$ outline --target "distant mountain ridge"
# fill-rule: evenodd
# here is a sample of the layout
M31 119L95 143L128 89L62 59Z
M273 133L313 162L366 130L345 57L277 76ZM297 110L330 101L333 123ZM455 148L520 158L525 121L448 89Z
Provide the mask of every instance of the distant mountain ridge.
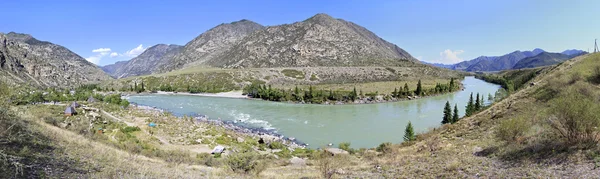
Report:
M92 83L101 81L111 79L109 75L103 72L99 67L64 47L49 42L37 40L30 35L12 32L6 34L0 32L0 75L0 80L8 82L12 84L23 84L42 87L70 87L86 83Z
M366 29L353 23L340 19L336 19L326 14L319 14L300 22L269 27L255 32L249 35L225 53L204 63L209 66L229 68L256 68L289 67L328 66L367 66L378 65L385 66L399 64L403 60L416 61L413 57L401 48L382 39Z
M554 53L544 52L532 57L528 57L521 60L513 66L512 70L513 69L531 68L550 65L557 64L563 62L567 60L586 53L587 52L581 51L579 52L559 53ZM571 54L572 55L567 55L567 54Z
M138 76L151 74L154 72L159 71L159 67L166 65L174 57L181 52L184 46L177 45L173 45L159 44L151 47L147 49L141 54L134 58L124 63L120 62L110 65L103 67L103 70L108 73L112 76L116 78L123 78L133 76Z
M410 54L397 46L382 39L365 28L341 19L336 19L326 14L318 14L303 21L288 24L265 27L249 20L242 20L230 23L221 24L201 34L189 42L178 52L168 58L162 58L160 64L154 66L155 68L143 73L133 73L122 75L125 71L113 70L129 68L132 64L128 63L119 68L117 64L108 65L103 68L119 78L144 74L162 73L193 66L202 66L224 68L261 68L284 67L304 67L327 66L331 67L352 66L397 66L408 62L412 64L419 63ZM148 61L148 57L141 55L135 60L140 61ZM148 70L150 66L138 65L137 68Z
M449 65L440 65L437 67L442 67L457 70L473 72L480 71L498 71L512 69L522 60L528 58L534 57L539 55L548 53L540 48L537 48L531 51L515 51L505 55L499 56L481 56L471 60ZM555 60L547 60L543 63L527 63L525 66L546 65L550 65L557 61L565 61L564 57L574 57L585 53L584 51L578 50L567 50L561 53L565 56L555 55L560 53L549 53L553 55L549 57L555 57ZM523 63L517 67L522 67L525 62Z

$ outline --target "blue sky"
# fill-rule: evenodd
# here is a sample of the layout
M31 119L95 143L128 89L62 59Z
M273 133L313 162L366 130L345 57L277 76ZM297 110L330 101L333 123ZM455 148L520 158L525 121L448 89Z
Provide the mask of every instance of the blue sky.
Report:
M512 0L494 1L473 0L457 1L399 0L389 1L337 0L325 1L161 1L156 0L132 1L57 0L53 1L11 0L1 0L0 5L0 32L6 33L12 31L30 34L40 40L49 41L66 47L83 57L102 65L130 59L148 47L159 43L183 45L205 31L219 24L245 19L251 20L264 25L276 25L301 21L310 17L317 13L326 13L334 17L354 22L372 31L384 39L398 45L419 59L430 62L454 63L463 60L467 60L483 55L500 55L517 50L528 50L539 48L555 52L576 48L586 50L593 47L593 38L600 38L600 1L527 0L523 1Z

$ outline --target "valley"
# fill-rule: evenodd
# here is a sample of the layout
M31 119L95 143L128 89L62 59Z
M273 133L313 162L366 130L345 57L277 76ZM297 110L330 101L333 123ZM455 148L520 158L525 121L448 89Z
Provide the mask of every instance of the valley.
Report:
M0 178L343 178L597 178L600 174L600 56L596 42L593 50L584 51L593 35L584 16L587 5L552 2L542 3L518 2L469 2L467 6L436 2L290 2L150 2L134 4L124 1L116 5L56 2L23 4L19 2L0 3L10 14L0 27Z

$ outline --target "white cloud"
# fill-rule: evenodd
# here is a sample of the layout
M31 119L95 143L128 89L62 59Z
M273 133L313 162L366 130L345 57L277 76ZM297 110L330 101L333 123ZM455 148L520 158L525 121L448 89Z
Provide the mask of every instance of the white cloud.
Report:
M97 53L104 53L111 52L111 49L109 48L98 48L100 49L96 49L92 50L92 52Z
M113 51L109 48L102 48L94 49L91 51L95 54L85 59L92 63L97 64L105 57L108 56L112 58L120 57L124 56L129 57L135 57L144 52L147 48L144 48L142 44L140 44L140 45L124 53L112 52Z
M97 64L98 64L101 58L100 56L93 56L86 58L86 60L92 63Z
M110 52L110 57L114 58L115 57L119 56L120 55L116 52L112 52L111 54Z
M465 52L462 50L457 50L453 51L449 49L447 49L442 52L440 52L440 57L439 61L443 63L452 63L450 64L457 63L463 61L462 58L461 58L457 56Z
M109 48L100 48L96 49L93 49L92 52L96 53L96 54L85 59L87 60L91 62L91 63L98 64L102 58L103 57L107 55L111 52L111 49Z
M458 56L463 53L464 53L464 50L455 50L447 49L443 51L439 53L441 54L440 55L439 58L434 60L424 60L426 61L430 63L436 63L449 64L453 64L458 63L463 61L464 60L460 57ZM420 60L424 61L419 57L416 58Z
M135 57L142 53L146 50L146 47L145 49L141 43L139 46L124 53L124 55L125 55L129 57Z

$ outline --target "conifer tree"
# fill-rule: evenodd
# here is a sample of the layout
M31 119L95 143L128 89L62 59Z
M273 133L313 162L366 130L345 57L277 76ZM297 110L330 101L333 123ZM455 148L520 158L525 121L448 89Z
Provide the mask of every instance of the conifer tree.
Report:
M452 118L452 123L458 122L459 118L458 109L456 103L454 107L454 112Z
M452 123L452 111L449 101L447 101L447 103L445 105L443 113L443 117L442 124Z
M353 90L350 95L350 99L353 101L356 100L357 96L356 86L355 88L354 86ZM362 91L361 92L362 94Z
M481 106L482 108L480 101L480 96L478 92L476 95L475 107L475 111L477 111L481 110Z
M473 93L471 93L470 96L469 101L466 107L465 115L468 116L472 115L472 113L473 113L475 109L474 108Z
M452 77L449 85L450 91L454 90L455 89L455 85L454 78L453 79Z
M419 80L417 86L416 91L415 92L417 96L421 96L422 94L422 89L421 80Z
M409 120L408 124L405 129L404 141L412 141L416 140L416 138L413 127L410 121Z
M332 90L330 88L329 95L328 99L330 100L334 100L334 98L335 98Z
M393 93L392 91L392 97L396 98L400 95L398 95L398 91L396 87Z
M409 91L410 91L407 83L405 83L404 88L404 92L403 90L404 94L404 95L408 96L409 95Z

